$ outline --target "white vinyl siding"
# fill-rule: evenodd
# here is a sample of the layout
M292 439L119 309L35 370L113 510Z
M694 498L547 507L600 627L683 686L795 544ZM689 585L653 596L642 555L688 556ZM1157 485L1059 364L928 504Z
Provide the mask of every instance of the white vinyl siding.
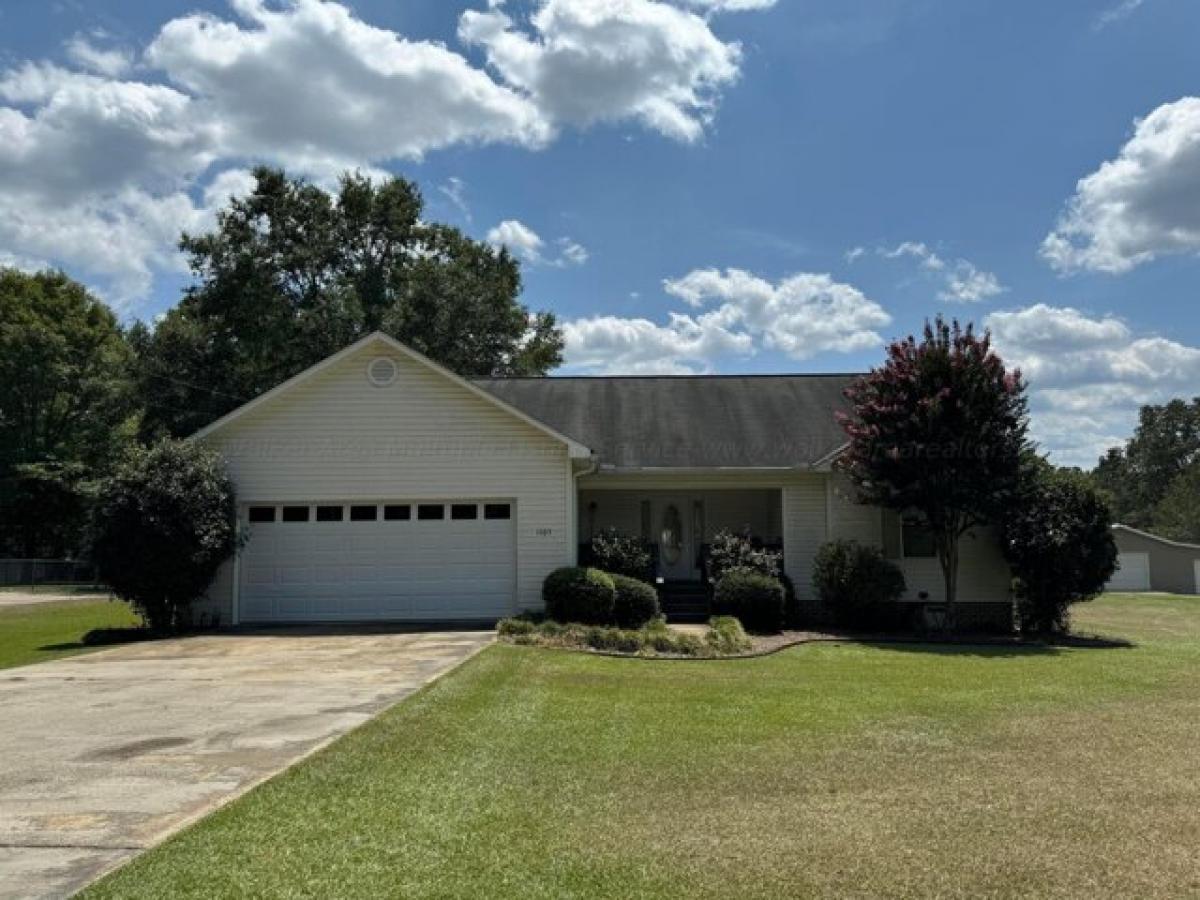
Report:
M784 538L784 566L798 593L806 596L811 593L812 567L818 549L828 538L828 515L826 475L812 475L792 482L783 488L782 511Z
M854 487L848 480L839 475L830 475L829 479L830 521L830 535L832 539L852 540L878 548L882 548L882 515L879 507L861 504L857 501Z
M374 502L379 498L403 498L409 502L506 497L513 502L517 565L516 608L540 608L542 580L549 572L573 559L568 514L570 466L565 445L418 361L372 342L203 439L224 454L241 504L332 503ZM233 573L222 573L201 610L220 614L223 623L231 622ZM397 378L389 387L375 387L367 378L367 363L383 354L397 363Z
M998 536L993 528L981 528L975 533L964 536L961 541L957 599L961 603L981 603L1006 601L1011 590L1011 571L1002 554ZM943 602L945 597L944 580L940 563L936 557L904 558L900 563L906 578L908 589L904 600L919 600L922 592L927 593L929 602Z

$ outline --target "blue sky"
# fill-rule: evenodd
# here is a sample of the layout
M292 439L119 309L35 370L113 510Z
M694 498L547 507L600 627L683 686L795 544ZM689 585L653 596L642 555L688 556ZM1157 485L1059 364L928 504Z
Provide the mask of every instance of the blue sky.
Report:
M428 215L509 247L525 260L525 303L557 312L568 334L568 372L859 371L879 361L883 340L910 332L939 311L991 327L1001 351L1031 377L1036 438L1061 462L1087 465L1130 432L1140 403L1200 394L1200 53L1200 5L1186 0L1056 0L1052 3L946 0L390 0L202 3L14 0L0 9L0 261L28 268L59 264L131 317L150 318L174 303L186 276L172 245L181 228L204 228L221 199L244 188L246 166L265 160L325 184L346 167L403 174L422 185Z

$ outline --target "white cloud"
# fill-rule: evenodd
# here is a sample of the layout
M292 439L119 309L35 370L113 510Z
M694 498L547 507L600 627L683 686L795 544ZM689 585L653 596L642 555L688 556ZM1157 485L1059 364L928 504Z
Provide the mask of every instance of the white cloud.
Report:
M535 149L547 145L565 125L633 119L672 137L694 141L712 118L719 89L737 78L740 50L718 39L705 18L679 6L648 0L540 0L528 34L513 24L494 0L462 17L463 40L482 45L496 77L440 42L413 39L370 24L333 0L231 0L232 15L190 14L168 21L142 53L115 48L103 32L75 36L65 50L74 67L28 61L0 73L0 204L12 213L0 226L0 252L4 258L50 260L87 279L101 279L109 291L127 300L147 294L156 271L178 268L177 235L206 216L205 179L216 169L267 161L326 184L347 167L380 177L383 165L453 145L498 142ZM692 6L707 13L767 8L765 0L695 0ZM580 265L587 250L562 237L550 265ZM462 185L451 179L443 192L453 202L463 202ZM108 248L93 246L93 236L111 234Z
M146 61L195 98L206 116L221 124L223 153L278 161L304 170L318 172L398 158L418 158L430 150L461 142L502 141L537 147L546 143L553 133L543 114L527 99L497 83L458 54L434 42L410 40L357 19L346 6L322 0L294 0L276 12L256 0L236 0L241 24L198 13L167 22L145 53Z
M1054 268L1064 273L1080 270L1121 273L1161 256L1175 254L1200 254L1200 97L1188 97L1160 106L1136 124L1133 135L1114 159L1104 162L1099 169L1079 181L1054 230L1045 238L1040 253Z
M1193 396L1200 381L1200 349L1156 336L1137 336L1124 322L1110 315L1094 317L1076 309L1039 304L1021 309L992 313L985 320L998 350L1009 363L1020 367L1030 382L1033 436L1061 463L1092 467L1106 448L1121 443L1132 433L1140 406L1178 396Z
M966 260L958 260L947 276L945 288L938 295L943 299L969 303L978 302L1003 292L1004 288L993 273L982 271Z
M0 100L33 108L28 114L18 108L0 106L0 188L36 194L52 202L70 202L81 195L118 192L138 185L174 189L200 173L213 161L217 127L198 114L191 97L163 85L107 79L46 64L26 64L0 76Z
M205 217L186 194L177 193L155 196L132 189L97 200L84 200L64 206L31 205L19 196L0 193L0 247L20 247L24 253L46 261L68 259L92 277L100 276L109 285L114 303L123 306L128 299L146 294L156 270L182 271L182 261L173 247L183 229L194 229Z
M1144 4L1145 0L1120 0L1116 4L1102 11L1096 18L1094 22L1094 29L1099 30L1114 24L1130 16Z
M581 265L587 261L588 255L586 248L569 238L560 238L555 242L561 252L556 256L547 256L545 252L546 243L533 229L518 220L512 219L503 221L489 230L486 236L486 241L496 247L505 246L516 256L531 265L542 265L562 268L571 265Z
M747 356L753 352L753 338L747 333L736 334L709 320L671 312L667 325L659 325L647 319L600 316L566 322L563 327L566 344L565 359L574 368L618 374L686 374L706 369L714 359L725 356Z
M844 258L847 263L853 263L866 254L866 249L861 246L857 246L848 250L844 254Z
M65 47L68 58L77 65L99 75L116 78L126 74L133 64L132 52L122 48L103 49L97 46L88 36L77 34L66 43ZM104 33L96 33L93 37L104 39Z
M908 257L918 260L923 267L932 271L939 271L945 268L945 262L924 243L907 241L891 249L881 248L879 253L886 258L893 259Z
M538 234L519 220L505 220L488 231L486 241L496 246L505 246L513 253L531 263L540 261L544 242Z
M769 9L776 4L778 0L682 0L683 4L703 11L718 12L755 11Z
M445 183L438 186L438 191L448 199L454 207L458 209L468 223L473 221L472 213L466 199L466 192L467 186L464 180L453 175Z
M906 241L893 248L878 248L879 256L890 259L910 258L919 262L921 268L936 275L944 284L938 294L938 298L949 301L969 303L982 301L1005 291L997 276L990 272L981 270L971 262L961 258L948 262L923 242Z
M617 373L706 371L722 358L751 356L760 349L778 350L795 359L805 359L822 352L851 352L880 346L884 341L874 329L890 324L890 315L853 286L833 281L827 274L800 273L774 283L742 270L702 269L663 283L665 291L697 311L688 313L670 312L665 326L644 318L594 317L566 323L566 360L571 367Z
M545 0L530 19L531 31L521 28L498 7L486 12L469 10L460 18L459 37L466 43L483 47L489 64L505 82L529 97L552 121L585 126L598 122L634 119L663 134L682 141L697 141L711 120L720 89L738 78L741 46L719 40L706 20L691 12L654 0ZM708 9L730 8L728 3L709 4Z
M825 351L852 352L879 346L883 339L873 330L891 323L891 318L881 307L853 286L835 281L827 274L800 273L773 283L745 271L707 269L694 271L680 279L663 281L665 290L697 308L719 300L722 305L701 316L731 329L739 327L760 338L766 348L780 350L795 359L805 359Z
M561 250L561 258L565 264L581 265L587 262L589 258L589 254L585 247L571 239L563 237L557 242Z

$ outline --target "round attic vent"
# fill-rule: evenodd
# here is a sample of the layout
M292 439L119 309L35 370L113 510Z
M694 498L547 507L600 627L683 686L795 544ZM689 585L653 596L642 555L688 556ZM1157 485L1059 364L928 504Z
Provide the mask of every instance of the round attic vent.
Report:
M397 377L397 366L393 359L386 357L378 357L370 361L367 367L368 380L377 387L385 387L391 385Z

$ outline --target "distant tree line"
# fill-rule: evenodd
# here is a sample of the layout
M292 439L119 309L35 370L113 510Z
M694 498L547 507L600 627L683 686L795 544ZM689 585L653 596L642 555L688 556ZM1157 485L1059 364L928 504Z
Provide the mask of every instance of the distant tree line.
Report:
M251 194L228 200L211 232L180 238L194 278L178 304L152 325L138 322L126 327L102 301L61 272L26 273L0 268L0 556L59 558L84 550L87 514L98 481L112 473L133 448L167 437L183 437L355 340L380 329L467 377L544 374L562 363L563 336L550 312L532 312L520 302L520 264L506 251L472 239L454 227L425 221L419 188L401 177L381 182L347 173L334 193L268 168L259 168Z
M1176 399L1161 405L1146 405L1140 411L1139 422L1134 434L1123 447L1112 448L1100 460L1092 475L1094 482L1107 496L1117 522L1152 532L1179 541L1200 543L1200 396L1189 401Z

